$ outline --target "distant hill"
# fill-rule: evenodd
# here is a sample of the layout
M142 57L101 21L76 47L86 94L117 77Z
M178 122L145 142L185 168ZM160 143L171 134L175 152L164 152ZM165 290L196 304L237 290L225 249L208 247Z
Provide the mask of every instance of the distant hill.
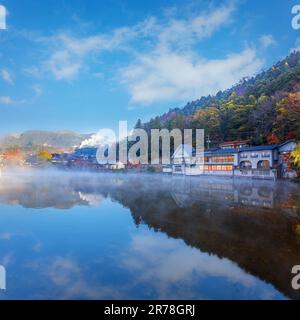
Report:
M136 126L138 128L143 128L148 131L155 128L166 128L170 130L174 128L203 128L214 144L217 144L222 141L237 139L250 139L253 144L270 143L291 138L296 138L300 141L300 52L297 51L292 53L284 59L266 70L251 78L244 78L237 84L228 90L219 92L213 96L210 95L188 103L183 108L173 108L163 115L152 118L149 122L143 123L138 119Z
M13 147L17 147L22 149L26 149L33 150L41 147L56 148L71 148L75 146L80 146L82 141L91 137L91 134L80 134L70 131L60 131L56 132L48 131L27 131L21 134L11 134L0 138L0 147L4 148Z

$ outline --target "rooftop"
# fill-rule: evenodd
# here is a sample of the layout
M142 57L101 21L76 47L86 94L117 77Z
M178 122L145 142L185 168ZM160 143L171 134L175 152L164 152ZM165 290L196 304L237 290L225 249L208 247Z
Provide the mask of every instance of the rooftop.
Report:
M224 149L220 148L216 149L210 149L205 151L206 154L217 154L230 153L234 153L252 151L256 151L273 150L289 143L294 142L294 140L289 140L279 144L267 145L257 146L238 148L230 148Z
M230 145L241 144L248 144L249 142L249 140L236 140L234 141L227 141L220 144L220 146Z

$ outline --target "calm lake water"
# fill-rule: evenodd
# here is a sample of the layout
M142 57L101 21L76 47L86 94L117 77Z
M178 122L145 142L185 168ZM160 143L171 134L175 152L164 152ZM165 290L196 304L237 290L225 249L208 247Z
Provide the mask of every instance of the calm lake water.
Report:
M286 182L256 181L206 178L194 177L189 178L158 175L86 174L53 172L45 174L41 172L33 174L3 174L0 178L0 265L5 266L7 279L6 290L0 290L0 299L300 299L300 291L291 289L292 266L300 263L300 185Z

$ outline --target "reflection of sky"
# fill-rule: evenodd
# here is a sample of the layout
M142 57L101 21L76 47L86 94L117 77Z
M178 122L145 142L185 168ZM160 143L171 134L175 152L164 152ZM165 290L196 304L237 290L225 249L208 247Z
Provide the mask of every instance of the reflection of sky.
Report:
M0 298L29 298L33 299L54 298L88 299L131 298L276 298L283 298L272 286L246 273L231 261L201 252L197 249L189 247L181 240L169 238L162 233L154 232L145 226L135 227L129 211L117 203L102 199L101 206L90 207L78 206L66 211L55 209L32 210L20 207L0 206L0 263L7 268L7 292L0 292Z
M132 237L128 252L124 256L124 265L135 274L137 285L142 285L146 288L150 288L149 283L151 283L151 289L161 299L175 298L206 299L248 299L254 298L258 299L275 298L280 298L281 296L273 287L248 274L228 259L222 259L216 256L201 252L197 249L189 247L181 240L169 238L161 233L154 233L144 228L137 234Z

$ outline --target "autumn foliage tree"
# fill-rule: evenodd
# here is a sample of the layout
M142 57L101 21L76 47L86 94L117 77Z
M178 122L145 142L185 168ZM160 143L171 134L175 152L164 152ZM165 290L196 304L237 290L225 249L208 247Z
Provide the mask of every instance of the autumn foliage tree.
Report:
M8 166L12 165L13 166L20 166L23 164L24 160L24 155L22 151L20 149L16 148L10 148L6 150L5 150L3 154L3 161L4 165Z
M273 144L277 144L279 143L279 139L275 133L270 133L267 137L267 143L271 145Z
M217 141L221 141L221 125L220 110L215 106L211 106L210 108L204 109L199 110L194 116L193 119L194 126L195 126L200 129L204 129L206 134L210 136L213 140Z
M46 162L46 161L50 161L52 158L52 154L47 150L40 150L37 155L39 159Z
M298 143L295 149L292 154L293 160L293 162L295 166L299 171L300 169L300 143Z
M296 139L300 139L300 92L290 93L289 92L288 96L277 103L277 109L276 128L276 132L280 137L282 139L286 139L293 134Z

